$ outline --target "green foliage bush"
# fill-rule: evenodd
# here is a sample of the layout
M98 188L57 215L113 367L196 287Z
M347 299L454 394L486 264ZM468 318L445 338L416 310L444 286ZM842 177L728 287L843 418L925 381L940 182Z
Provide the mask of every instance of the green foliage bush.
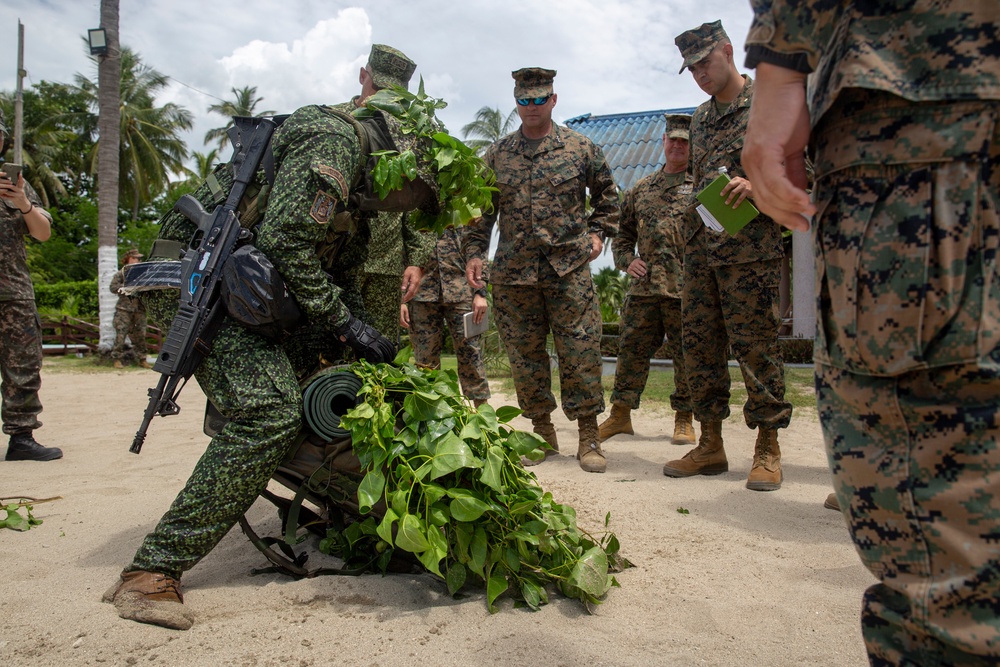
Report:
M99 307L97 285L97 279L82 281L35 285L35 298L40 314L52 316L58 315L67 315L84 319L93 319L99 317Z

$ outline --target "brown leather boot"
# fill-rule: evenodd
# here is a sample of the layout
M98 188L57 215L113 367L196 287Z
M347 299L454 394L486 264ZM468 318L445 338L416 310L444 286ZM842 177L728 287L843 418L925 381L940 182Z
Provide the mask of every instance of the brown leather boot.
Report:
M634 432L630 417L631 408L617 404L613 404L610 415L599 427L599 442L602 442L617 434L625 433L633 436Z
M178 580L161 573L138 570L121 573L119 582L103 594L102 601L113 603L121 618L179 630L187 630L193 625L194 614L184 608L180 584Z
M777 430L758 428L758 430L752 467L746 483L746 488L757 491L772 491L781 488L782 473L777 435Z
M824 502L824 507L831 510L837 511L839 512L841 510L838 499L835 493L830 493Z
M672 444L677 445L687 445L696 443L696 437L692 422L693 417L692 412L684 412L683 411L675 413L675 424L672 439Z
M579 443L577 455L581 469L587 472L604 473L607 466L605 457L600 444L596 415L578 418L579 436Z
M522 457L522 465L528 467L537 465L559 454L559 449L556 431L549 414L544 415L544 416L532 419L532 428L533 432L541 437L550 445L551 449L545 450L545 456L537 461Z
M701 422L701 437L698 445L680 459L667 462L663 467L663 474L672 477L685 477L697 475L714 475L723 473L728 471L728 462L725 454L721 432L722 426L722 421Z

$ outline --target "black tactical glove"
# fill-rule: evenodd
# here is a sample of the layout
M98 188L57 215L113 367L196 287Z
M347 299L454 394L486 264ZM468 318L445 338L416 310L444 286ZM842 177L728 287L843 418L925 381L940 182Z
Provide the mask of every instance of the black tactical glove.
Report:
M353 349L359 358L363 358L372 364L392 362L396 353L395 345L374 328L351 315L344 325L336 328L336 333L339 338Z

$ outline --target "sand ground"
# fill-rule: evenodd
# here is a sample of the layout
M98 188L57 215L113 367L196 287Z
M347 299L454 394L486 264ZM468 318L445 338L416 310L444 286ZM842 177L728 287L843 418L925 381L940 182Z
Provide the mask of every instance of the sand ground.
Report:
M860 666L866 663L858 622L862 590L874 581L858 562L841 515L821 506L831 487L816 412L800 410L780 436L786 480L781 490L764 494L744 489L755 436L736 415L723 425L731 472L718 476L676 480L662 476L662 464L687 450L670 444L671 414L642 409L632 414L636 436L617 436L604 445L610 462L606 475L586 474L566 455L534 468L542 484L560 500L576 507L581 527L599 531L607 511L624 553L636 567L618 575L620 584L590 616L580 603L553 595L551 603L535 614L506 602L491 616L480 590L452 600L443 583L428 575L328 577L297 581L276 574L250 575L267 563L236 527L184 580L186 604L198 614L195 626L186 633L125 621L99 600L182 485L208 440L200 431L204 399L194 382L183 391L181 415L154 420L141 456L127 452L151 387L159 376L151 372L49 373L43 374L44 427L35 434L42 443L63 447L64 459L45 463L0 461L0 496L63 497L34 509L43 524L23 534L0 528L1 665L387 665L813 665ZM248 514L260 533L279 531L275 508L260 499ZM564 452L575 453L576 427L557 411L556 424ZM308 542L310 566L337 565ZM511 397L494 396L493 405L514 404Z

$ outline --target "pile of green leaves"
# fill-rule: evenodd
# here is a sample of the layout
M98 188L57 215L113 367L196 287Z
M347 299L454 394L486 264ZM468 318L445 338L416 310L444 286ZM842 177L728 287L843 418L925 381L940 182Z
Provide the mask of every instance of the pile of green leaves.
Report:
M401 152L383 151L372 154L380 157L373 171L373 180L376 192L383 199L392 191L403 188L404 179L415 180L418 170L418 159L432 166L438 189L439 212L433 215L419 209L410 213L410 221L415 228L440 233L449 227L465 224L492 210L495 176L480 157L461 141L448 133L444 126L435 116L435 111L448 105L443 100L426 96L422 79L416 94L399 87L381 90L367 99L364 108L355 113L363 114L369 109L376 109L391 115L401 123L403 133L414 135L423 141L418 143L426 148L424 154L416 157L411 149Z
M498 611L494 601L504 592L534 610L548 601L547 588L554 584L563 595L581 600L586 606L597 603L617 581L609 574L629 565L619 554L619 542L612 532L596 538L577 527L575 509L559 503L538 485L537 478L520 464L521 455L540 459L545 442L535 435L505 426L521 411L511 407L473 409L460 392L455 371L419 369L410 364L374 366L362 360L350 367L363 381L358 405L342 418L342 426L351 431L354 448L365 474L356 492L364 519L328 533L319 549L342 558L349 564L369 563L385 572L395 552L406 552L430 572L444 579L453 596L468 583L485 584L489 611Z

